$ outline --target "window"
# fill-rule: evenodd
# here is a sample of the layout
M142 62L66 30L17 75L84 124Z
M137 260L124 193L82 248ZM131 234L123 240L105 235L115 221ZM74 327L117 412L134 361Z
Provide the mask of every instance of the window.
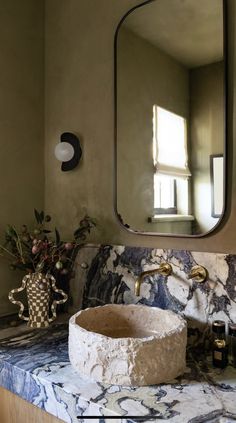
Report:
M177 214L176 199L176 182L175 178L162 175L158 175L158 173L154 173L154 214Z
M179 213L178 206L178 196L181 190L181 185L187 192L186 183L177 183L181 179L187 179L191 174L188 167L187 144L187 136L186 119L162 108L158 106L154 105L153 110L153 158L155 171L154 174L154 210L155 214L175 214ZM188 213L187 209L184 213Z

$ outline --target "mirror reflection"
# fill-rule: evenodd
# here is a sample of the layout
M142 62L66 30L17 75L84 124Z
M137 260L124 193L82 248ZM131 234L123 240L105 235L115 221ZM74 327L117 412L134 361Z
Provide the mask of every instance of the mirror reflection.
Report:
M213 156L221 156L223 164L225 152L225 68L224 46L223 0L154 0L133 10L123 21L118 30L116 41L116 177L117 188L116 203L117 214L124 225L134 231L149 233L184 235L203 235L213 229L221 219L224 207L224 188L222 168L220 175L215 175L216 185L212 187L211 161ZM213 213L213 190L218 201L217 213Z

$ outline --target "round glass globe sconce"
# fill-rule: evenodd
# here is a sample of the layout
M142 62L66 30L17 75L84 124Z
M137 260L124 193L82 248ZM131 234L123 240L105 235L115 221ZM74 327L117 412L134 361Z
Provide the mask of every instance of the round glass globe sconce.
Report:
M66 162L71 160L74 155L74 150L72 146L72 145L67 142L62 142L58 144L57 144L55 148L55 155L58 160L62 162Z
M69 132L66 132L62 134L60 138L60 142L56 145L54 152L55 156L58 160L62 162L61 169L63 171L68 171L74 169L78 164L82 155L82 150L80 144L80 142L77 136Z

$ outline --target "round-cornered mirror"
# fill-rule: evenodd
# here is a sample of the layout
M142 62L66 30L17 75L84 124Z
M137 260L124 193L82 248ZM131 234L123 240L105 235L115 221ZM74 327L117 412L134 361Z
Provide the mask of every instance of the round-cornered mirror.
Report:
M116 181L116 213L125 227L132 231L147 234L190 236L202 236L213 230L219 223L224 213L225 193L226 96L225 2L221 0L150 0L129 11L118 26L115 39L115 123Z

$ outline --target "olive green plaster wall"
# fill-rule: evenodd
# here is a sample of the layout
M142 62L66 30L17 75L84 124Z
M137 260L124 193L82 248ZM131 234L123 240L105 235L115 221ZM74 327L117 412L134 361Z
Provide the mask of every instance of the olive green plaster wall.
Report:
M190 77L190 97L191 101L190 105L191 121L190 132L191 130L191 163L193 195L192 196L194 205L193 210L197 223L199 232L204 233L216 225L218 218L211 217L211 191L210 168L210 154L223 154L224 126L224 66L223 62L218 62L212 64L191 70Z
M46 147L45 152L46 178L45 202L47 211L55 216L59 225L68 235L75 226L79 218L86 212L98 219L99 227L89 240L95 242L110 243L203 251L236 252L235 234L236 230L236 165L233 169L233 174L228 183L229 196L232 197L232 208L227 211L225 223L219 231L204 238L193 239L144 236L129 233L118 224L113 208L114 142L114 54L113 50L114 36L117 24L127 10L142 1L134 0L46 0ZM236 83L236 53L235 40L236 4L234 0L229 0L229 48L230 52L229 81L229 129L228 134L230 147L228 168L232 167L232 158L236 159L236 155L232 148L235 144L236 107L235 91ZM83 152L83 160L79 167L69 173L61 173L59 165L53 155L54 147L63 131L73 131L81 137Z
M124 222L134 229L152 232L164 232L169 233L174 225L176 233L187 233L184 222L167 222L149 223L148 218L154 215L154 191L153 142L153 105L157 105L188 119L189 115L189 83L188 70L172 58L145 40L124 28L120 29L119 33L117 51L117 104L118 108L117 119L117 156L118 160L117 173L117 209Z
M1 244L3 240L3 234L8 223L14 224L18 227L33 220L33 213L34 207L42 208L44 199L44 162L43 158L44 142L44 100L43 95L44 89L43 70L44 62L43 58L44 42L44 3L33 0L8 0L0 4L0 88L0 120L1 142L0 165L0 196L1 200L0 213L0 232ZM1 285L0 296L0 315L16 311L16 307L10 304L7 295L10 289L20 285L22 274L18 272L10 271L7 260L1 259L0 274Z

